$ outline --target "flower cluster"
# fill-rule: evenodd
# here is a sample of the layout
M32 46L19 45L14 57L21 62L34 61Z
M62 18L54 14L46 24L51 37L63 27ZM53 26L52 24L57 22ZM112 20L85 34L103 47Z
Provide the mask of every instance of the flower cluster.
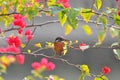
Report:
M17 26L21 28L22 29L26 27L26 24L24 20L25 17L20 14L14 14L13 18L14 16L13 25L16 26Z
M12 46L19 47L21 44L21 42L18 36L11 36L7 38L7 43L10 45L14 45Z
M42 58L40 62L34 62L32 63L32 67L34 70L38 70L42 68L46 69L50 71L54 70L55 66L56 65L52 62L48 62L48 59L46 58Z
M56 3L61 4L66 8L69 8L70 6L69 0L57 0L59 1Z
M5 47L1 47L0 49L0 53L14 53L15 54L20 53L20 49L18 47L12 46L9 46Z
M102 70L103 74L107 75L111 70L109 67L105 66L102 68Z

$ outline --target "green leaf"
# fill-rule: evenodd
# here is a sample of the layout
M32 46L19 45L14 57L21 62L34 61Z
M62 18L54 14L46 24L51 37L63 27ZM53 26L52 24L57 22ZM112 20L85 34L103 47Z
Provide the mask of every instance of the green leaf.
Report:
M118 42L120 42L120 31L118 31Z
M84 78L86 75L82 73L80 76L79 80L84 80Z
M67 44L65 44L63 48L64 49L63 54L63 55L67 55L66 54L68 50L67 49Z
M105 76L101 76L99 77L95 77L94 80L107 80L109 79Z
M94 5L97 10L99 10L101 8L102 4L102 0L95 0L95 1Z
M33 6L26 9L26 13L28 13L28 20L30 20L35 16L38 14L39 10L38 6L39 7L37 4L34 4Z
M42 47L41 43L35 43L34 46L38 48L42 48Z
M95 76L94 80L104 80L102 78L96 77Z
M82 26L82 27L84 31L87 35L91 35L92 33L91 28L87 25L86 25Z
M120 49L113 49L114 54L115 54L117 59L120 60Z
M114 15L114 21L119 27L120 25L120 15L119 17L116 13L116 15Z
M78 17L77 19L79 12L79 10L75 8L70 8L67 12L67 22L71 25L73 29L76 29L78 24Z
M66 11L62 11L58 13L58 17L62 26L64 25L67 19Z
M70 25L71 25L74 30L77 28L78 23L78 19L77 18L75 19L69 18L68 16L67 21Z
M0 75L0 80L4 80L5 79L1 76Z
M90 10L92 9L88 9L82 8L81 7L80 14L83 18L86 23L88 23L92 15L93 16L94 15L93 11Z
M64 8L62 5L56 4L57 5L52 5L50 6L50 10L52 15L55 14L56 14L61 11L65 9Z
M99 31L98 38L98 44L100 45L104 40L106 36L106 31L101 31L100 33Z
M88 72L90 72L89 67L85 64L81 65L80 66L81 74L79 80L84 80L85 75L86 76L89 76L90 73Z
M72 29L71 25L67 24L65 28L65 35L71 34L69 33L73 30Z
M27 76L22 80L36 80L32 77L34 76Z
M56 4L56 0L47 0L47 5L50 6Z
M84 64L79 66L81 67L80 68L81 72L87 76L89 75L90 71L88 65Z
M103 27L108 27L106 25L108 21L106 17L101 15L101 16L98 17L98 21L101 22L102 22Z
M109 30L112 38L116 37L118 34L118 30L111 27Z

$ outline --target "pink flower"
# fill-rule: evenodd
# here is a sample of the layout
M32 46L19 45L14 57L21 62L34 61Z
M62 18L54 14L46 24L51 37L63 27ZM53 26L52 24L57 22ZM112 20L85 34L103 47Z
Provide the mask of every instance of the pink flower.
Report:
M29 29L27 29L25 33L25 35L32 35L32 31Z
M102 70L103 74L107 75L111 70L109 67L106 66L102 68Z
M40 3L40 0L35 0L35 2Z
M52 62L48 62L48 59L46 58L42 58L40 62L41 63L37 62L32 63L32 68L35 70L41 69L42 68L50 70L48 71L54 70L55 66L56 65Z
M19 38L17 37L19 36L12 36L7 38L7 42L10 46L11 45L18 47L21 45L21 42Z
M37 70L41 67L39 62L35 62L33 63L32 64L32 68L35 70Z
M69 8L70 6L69 0L57 0L59 1L56 3L61 4L66 8Z
M29 30L26 30L25 35L29 41L30 40L33 38L32 33L32 31L28 29Z
M20 54L18 55L16 55L17 62L20 64L24 64L24 58L25 60L24 55Z
M48 59L46 58L42 58L40 62L41 65L46 68L48 63Z
M50 71L54 70L55 68L55 64L53 62L49 62L47 65L47 69Z
M7 52L6 48L2 47L0 49L0 53L6 53Z
M6 49L8 53L12 53L17 54L15 53L20 53L20 49L18 47L12 46L8 46Z
M12 55L8 55L7 57L10 62L10 63L14 63L15 61L15 57Z

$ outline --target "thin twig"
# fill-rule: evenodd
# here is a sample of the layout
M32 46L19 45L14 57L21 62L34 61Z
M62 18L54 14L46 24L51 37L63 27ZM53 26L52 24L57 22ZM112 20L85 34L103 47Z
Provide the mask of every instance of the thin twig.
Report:
M33 20L32 19L32 24L34 28L34 31L33 29L32 34L33 36L36 30L38 28L34 26L34 17L32 18ZM31 40L29 40L28 42L27 40L26 47L23 49L26 49Z
M93 5L94 7L95 0L93 0L92 4L91 5L91 12L93 9Z

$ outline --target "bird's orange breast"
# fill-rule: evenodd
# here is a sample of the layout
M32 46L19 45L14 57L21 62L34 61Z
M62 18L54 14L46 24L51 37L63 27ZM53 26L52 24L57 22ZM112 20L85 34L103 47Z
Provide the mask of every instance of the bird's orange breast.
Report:
M64 50L64 43L62 42L55 42L54 45L54 49L56 53L56 54L61 55L62 55L62 53Z

